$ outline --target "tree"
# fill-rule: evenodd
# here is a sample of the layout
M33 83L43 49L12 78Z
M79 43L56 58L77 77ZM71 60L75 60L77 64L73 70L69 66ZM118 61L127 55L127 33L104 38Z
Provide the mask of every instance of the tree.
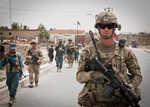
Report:
M39 35L40 39L46 39L48 42L49 36L50 36L45 27L43 24L40 24L38 27L39 32L40 31Z
M11 26L12 29L15 30L25 30L30 28L28 27L27 26L22 24L21 22L20 26L18 22L13 22Z
M0 30L8 30L10 29L6 26L0 26Z
M14 30L20 30L21 28L18 23L19 22L14 22L11 24L11 28Z

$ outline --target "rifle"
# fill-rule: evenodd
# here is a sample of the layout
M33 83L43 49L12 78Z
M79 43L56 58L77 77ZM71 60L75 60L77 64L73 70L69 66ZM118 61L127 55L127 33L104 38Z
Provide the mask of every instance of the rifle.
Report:
M99 58L94 58L90 61L90 65L94 65L94 67L95 67L97 71L101 72L105 77L107 77L110 82L109 83L104 91L104 96L108 97L114 90L114 89L118 89L121 95L123 95L126 99L126 100L130 106L135 107L139 107L141 106L137 103L142 99L138 97L140 96L135 95L137 94L136 93L129 89L127 85L125 85L123 81L120 80L113 74L112 65L110 65L109 64L108 69L101 63L101 59L99 54L98 49L94 40L94 36L91 30L90 29L89 33L93 43L94 47L96 51L97 57Z
M32 57L32 61L35 63L38 63L36 62L40 59L39 58L32 54L31 50L30 48L29 53Z
M11 60L13 59L8 58L8 56L5 58L7 59L7 63L10 63L10 71L12 71L13 67L14 67L18 69L20 73L20 77L23 76L26 78L26 75L24 75L22 70L18 68L18 65Z
M29 53L32 57L32 59L31 59L33 63L37 63L38 59L39 60L38 56L37 58L35 54L34 56L31 51L31 48L28 52L28 55ZM24 62L25 65L29 65L29 62L27 61Z

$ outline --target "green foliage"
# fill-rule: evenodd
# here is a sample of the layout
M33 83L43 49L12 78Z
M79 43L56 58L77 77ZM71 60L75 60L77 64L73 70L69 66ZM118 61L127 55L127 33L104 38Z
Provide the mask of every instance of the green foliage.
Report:
M11 24L11 28L14 30L20 30L21 29L18 23L16 22L14 22Z
M0 26L0 30L8 30L10 29L6 26Z
M39 36L41 39L45 39L48 40L50 35L49 34L46 29L44 25L42 24L41 23L38 27L39 32L40 30Z
M28 27L27 26L22 24L21 22L20 26L18 22L14 22L11 24L11 28L14 30L25 30L30 28Z

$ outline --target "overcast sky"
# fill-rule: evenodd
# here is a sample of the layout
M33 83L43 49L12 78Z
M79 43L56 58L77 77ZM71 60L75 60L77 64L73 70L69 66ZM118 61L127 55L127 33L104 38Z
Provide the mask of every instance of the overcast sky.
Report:
M122 30L118 32L120 33L124 33L129 32L135 33L140 32L150 32L150 0L11 0L11 21L21 23L27 25L30 29L34 29L37 28L40 23L45 25L46 29L54 28L59 29L77 29L76 21L77 22L78 20L81 24L77 27L80 29L88 31L89 30L93 30L94 32L95 15L105 10L104 9L104 8L111 7L118 18L118 22L122 25ZM10 0L0 0L0 21L1 25L8 26L10 26ZM89 15L86 14L91 14Z

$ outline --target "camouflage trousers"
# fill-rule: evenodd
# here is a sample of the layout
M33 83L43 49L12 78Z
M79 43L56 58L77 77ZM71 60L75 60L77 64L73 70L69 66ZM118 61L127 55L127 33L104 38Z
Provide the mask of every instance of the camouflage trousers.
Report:
M67 57L68 62L69 66L70 64L73 65L74 59L74 54L68 54Z
M128 107L130 106L120 103L115 104L107 103L98 102L98 104L97 102L94 106L93 104L93 107Z
M121 103L115 104L107 103L97 102L96 104L88 106L81 106L84 107L129 107L129 106Z
M40 65L36 64L30 64L28 65L29 79L30 83L35 83L33 82L38 83L39 81L39 71Z

